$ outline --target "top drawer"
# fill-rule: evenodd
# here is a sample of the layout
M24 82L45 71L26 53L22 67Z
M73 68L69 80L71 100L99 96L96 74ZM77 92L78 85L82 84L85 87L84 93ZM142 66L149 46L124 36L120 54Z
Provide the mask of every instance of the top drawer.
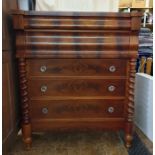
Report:
M125 76L126 74L126 60L120 59L28 59L27 63L28 71L29 76Z

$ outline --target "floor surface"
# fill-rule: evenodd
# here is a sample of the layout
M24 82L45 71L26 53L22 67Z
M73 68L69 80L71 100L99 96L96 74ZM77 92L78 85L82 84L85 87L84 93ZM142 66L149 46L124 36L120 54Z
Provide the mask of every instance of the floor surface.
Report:
M32 147L30 151L25 150L23 145L21 142L21 136L18 136L17 140L10 155L128 155L126 148L125 148L123 143L119 136L119 134L114 132L91 132L83 133L79 132L81 133L66 133L40 134L34 134L33 137L33 143Z

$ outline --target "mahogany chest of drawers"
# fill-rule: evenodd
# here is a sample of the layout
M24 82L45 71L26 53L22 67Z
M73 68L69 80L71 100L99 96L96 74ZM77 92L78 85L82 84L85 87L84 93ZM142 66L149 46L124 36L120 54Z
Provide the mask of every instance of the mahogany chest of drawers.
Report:
M134 105L134 84L135 70L138 42L138 31L140 27L141 17L141 13L99 13L57 12L30 12L14 11L13 18L14 28L16 32L16 57L18 58L19 70L19 77L21 98L22 116L22 125L23 139L28 148L32 144L31 133L35 131L70 130L118 130L123 129L125 132L125 137L126 147L131 147L133 125Z

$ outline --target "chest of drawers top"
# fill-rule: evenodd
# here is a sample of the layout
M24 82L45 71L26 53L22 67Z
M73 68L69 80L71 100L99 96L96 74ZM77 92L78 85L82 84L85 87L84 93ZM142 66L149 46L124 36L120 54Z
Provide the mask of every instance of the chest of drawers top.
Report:
M14 11L13 16L13 20L14 28L16 32L16 57L36 58L34 57L43 58L124 58L135 57L137 53L138 43L138 31L140 27L141 18L140 20L141 13L98 13L88 12L84 13L76 12L41 12L31 11L27 12L19 11Z

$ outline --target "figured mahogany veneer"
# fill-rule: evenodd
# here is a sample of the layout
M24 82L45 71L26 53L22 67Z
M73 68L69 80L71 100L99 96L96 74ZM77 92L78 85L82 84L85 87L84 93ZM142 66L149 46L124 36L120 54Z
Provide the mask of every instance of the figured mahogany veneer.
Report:
M53 79L55 80L39 79L39 81L36 77L34 80L29 80L29 85L28 83L29 91L31 91L30 97L43 96L67 96L111 96L124 96L125 94L125 81L123 78L122 80L116 79L111 80L111 79L69 79L71 78L63 79ZM111 88L112 88L112 90L108 90Z
M31 135L33 131L71 130L100 130L107 129L116 130L123 129L125 132L125 137L126 147L131 147L133 125L134 103L134 85L135 69L138 45L138 31L140 27L141 17L141 13L97 13L89 12L85 13L73 12L32 12L14 11L13 16L14 28L16 32L16 56L19 61L19 75L21 96L22 118L22 124L23 140L29 148L32 142Z
M111 99L87 99L73 100L69 99L71 100L32 100L32 104L30 105L32 120L39 119L61 118L101 118L106 117L104 118L115 117L119 118L122 117L123 119L124 115L124 101L123 99L115 100L115 101ZM113 109L111 108L112 106L113 108Z
M55 77L62 76L87 76L111 76L115 75L116 76L126 76L126 67L127 65L126 60L122 59L36 59L29 59L28 62L27 66L28 68L28 76L32 77L35 76L57 76Z

